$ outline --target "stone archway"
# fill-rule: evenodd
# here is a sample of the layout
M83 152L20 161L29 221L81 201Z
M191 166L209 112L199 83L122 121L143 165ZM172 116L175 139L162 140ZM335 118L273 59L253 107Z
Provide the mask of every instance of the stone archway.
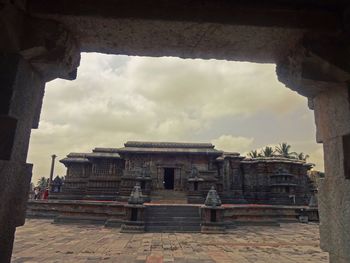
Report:
M51 2L43 0L0 0L0 95L0 201L0 261L9 263L15 229L24 223L25 206L31 174L31 164L26 164L26 159L31 128L37 129L45 83L56 78L75 79L81 51L134 55L161 56L176 56L186 58L211 58L258 62L272 62L277 64L277 76L286 86L309 98L309 107L314 109L317 129L317 141L324 144L326 177L320 189L321 247L330 253L331 262L350 262L350 186L349 182L350 150L350 100L348 82L350 78L348 16L348 6L345 1L322 0L317 4L313 1L265 1L264 5L254 0L235 3L228 0L218 2L209 0L181 1L160 0L146 1L115 0L93 1L78 0L74 1L62 0Z

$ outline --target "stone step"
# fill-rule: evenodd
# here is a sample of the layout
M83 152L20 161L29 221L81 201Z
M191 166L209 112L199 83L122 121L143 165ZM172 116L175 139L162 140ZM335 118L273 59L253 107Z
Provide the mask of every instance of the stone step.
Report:
M145 219L146 231L159 232L196 232L200 231L200 224L201 222L199 214L199 207L195 206L168 205L167 205L159 205L154 206L147 206L146 210Z
M195 211L193 210L199 211L199 206L187 206L185 205L181 206L173 205L156 205L152 206L148 206L147 209L149 211L165 211L163 210L170 211L177 211L175 210L182 211Z
M199 217L199 213L189 212L181 212L183 213L175 212L157 212L147 211L146 213L146 217L149 218L160 218L177 217L182 217L186 218L193 217Z
M193 217L193 216L186 218L187 217L182 217L181 219L169 216L159 217L153 216L151 217L146 217L146 222L152 222L169 221L174 222L178 221L185 222L187 219L190 222L196 222L200 220L200 217Z
M233 222L234 226L280 226L279 222L276 220L249 220L241 221L237 220Z
M167 203L180 204L186 204L187 202L187 195L186 193L181 191L165 190L159 190L155 191L152 191L150 198L152 203L162 203L169 204Z
M152 196L151 199L151 203L158 204L187 204L187 198L186 200L180 199L174 199L170 200L166 199L158 199L160 200L156 199L156 201Z
M149 226L198 226L202 223L200 221L194 222L183 222L165 221L150 221L152 222L148 222L144 225Z
M168 216L160 217L154 216L150 216L146 219L150 222L166 221L181 222L187 222L185 221L191 222L195 222L200 221L200 217L179 217L173 216L175 217Z
M146 208L146 212L148 213L165 214L163 213L170 214L188 214L190 213L195 214L199 214L199 209L183 209L179 208L169 209L150 209Z
M197 226L147 226L146 224L145 230L149 232L198 232L200 231L200 227L199 225Z

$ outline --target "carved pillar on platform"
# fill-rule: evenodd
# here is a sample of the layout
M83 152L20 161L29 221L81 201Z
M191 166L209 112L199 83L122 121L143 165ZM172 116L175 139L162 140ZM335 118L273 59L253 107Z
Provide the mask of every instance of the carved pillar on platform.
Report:
M143 205L144 201L139 183L137 183L134 187L128 201L128 205L125 205L126 213L126 221L121 227L121 232L128 233L134 233L145 232L144 215L145 206Z
M224 233L226 229L226 228L223 221L224 212L224 208L222 207L220 198L217 192L213 186L209 191L206 198L204 206L201 207L201 232L204 233Z

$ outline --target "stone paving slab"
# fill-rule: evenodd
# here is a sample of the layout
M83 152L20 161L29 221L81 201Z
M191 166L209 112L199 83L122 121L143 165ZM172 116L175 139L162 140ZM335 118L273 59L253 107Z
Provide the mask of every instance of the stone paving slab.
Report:
M52 220L27 219L25 226L17 228L12 261L18 263L43 262L47 263L62 262L86 262L90 263L97 262L139 263L143 262L152 263L174 262L183 263L211 263L218 262L223 263L227 262L242 263L297 263L301 262L316 263L328 263L328 254L319 249L319 235L318 224L301 224L297 223L283 224L279 227L267 226L258 226L240 227L232 230L227 234L174 233L154 233L134 234L120 233L119 229L105 228L101 226L85 225L63 225L51 224Z

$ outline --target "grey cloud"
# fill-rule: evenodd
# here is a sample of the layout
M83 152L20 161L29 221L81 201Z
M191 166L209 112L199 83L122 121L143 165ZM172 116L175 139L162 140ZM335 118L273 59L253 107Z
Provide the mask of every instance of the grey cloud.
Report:
M61 158L71 151L90 151L94 146L111 147L119 147L127 140L173 140L182 141L195 140L216 141L223 147L233 148L237 145L238 150L244 151L248 146L254 147L267 142L261 142L259 115L264 111L275 119L280 118L282 123L289 124L285 116L293 116L297 112L307 110L305 99L288 89L278 82L275 73L275 66L270 64L258 64L208 60L195 60L171 58L159 58L112 56L93 54L83 54L77 80L73 81L57 80L47 84L39 130L33 131L29 156L29 161L34 163L34 178L48 174L49 166L48 156L55 152ZM235 121L237 117L254 122L249 124L255 130L249 135L235 132ZM232 119L232 135L227 129L226 119ZM65 168L61 165L57 167L57 173L64 175ZM293 132L285 131L286 141ZM211 132L214 128L217 134L214 139Z

